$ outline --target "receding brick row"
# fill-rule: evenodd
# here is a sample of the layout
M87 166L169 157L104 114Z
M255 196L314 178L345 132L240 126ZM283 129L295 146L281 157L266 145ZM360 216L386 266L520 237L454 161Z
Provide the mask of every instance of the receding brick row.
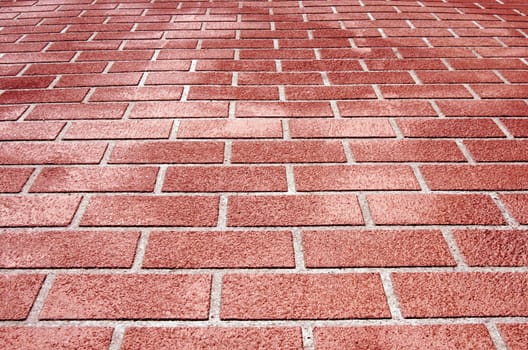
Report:
M61 142L57 143L12 142L0 144L0 164L12 164L16 165L21 164L95 164L99 163L107 147L107 143L97 142Z
M366 118L330 120L326 119L319 119L312 118L308 119L294 119L289 122L290 134L292 138L340 138L353 137L357 138L364 137L395 137L394 131L387 119L377 118L370 119Z
M73 122L64 136L64 139L70 140L97 139L165 139L169 138L173 122L168 120L121 120L119 121L83 121Z
M240 119L234 120L218 119L216 120L183 120L179 126L177 136L179 138L234 138L238 139L243 138L282 138L283 134L282 126L280 120L262 119Z
M469 119L459 119L451 118L447 119L427 118L419 118L405 119L397 119L397 123L402 132L404 137L415 138L469 138L504 137L506 136L499 128L495 122L490 119L480 119L475 118Z

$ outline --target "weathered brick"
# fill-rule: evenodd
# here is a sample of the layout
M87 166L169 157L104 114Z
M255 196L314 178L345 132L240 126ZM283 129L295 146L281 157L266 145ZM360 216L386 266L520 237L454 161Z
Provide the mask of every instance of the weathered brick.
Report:
M290 133L291 137L296 138L323 138L374 137L395 137L394 131L387 119L376 118L336 119L317 119L296 119L289 121Z
M416 100L362 100L358 101L340 101L337 103L342 116L347 117L407 117L420 116L424 117L429 116L437 116L437 114L430 104L426 101Z
M94 103L90 104L64 104L38 105L29 113L26 119L29 120L65 120L88 119L121 119L127 107L127 103L103 103L105 104Z
M248 141L244 142L238 141L234 141L232 147L232 157L231 159L233 163L283 163L312 162L316 163L333 162L345 162L346 160L342 144L338 141L263 141L259 142L255 141Z
M18 275L0 275L0 320L22 320L26 319L37 295L44 280L44 276L35 274L20 274Z
M501 195L501 199L505 202L508 208L514 217L519 223L524 224L528 224L528 194L519 193L521 194L505 194Z
M464 143L475 160L479 162L503 162L528 161L528 140L466 140Z
M31 168L0 168L0 193L11 193L20 192L34 170Z
M237 102L235 113L237 117L307 117L330 117L334 115L328 102Z
M407 140L372 140L350 141L349 143L355 160L359 162L464 162L465 158L454 141L446 140Z
M453 138L474 138L497 137L505 137L505 135L499 128L495 122L490 119L479 119L475 118L469 119L433 118L427 119L423 118L414 118L412 119L398 119L397 123L405 137L434 138L442 138L446 137Z
M523 350L528 342L528 324L524 323L517 323L515 324L500 324L498 328L499 328L501 334L507 345L509 350Z
M204 118L222 118L228 116L228 102L137 102L131 112L130 118Z
M6 122L8 121L0 123L0 140L4 141L25 140L52 140L56 138L64 126L65 122L33 122L29 121L19 122Z
M95 164L99 163L107 146L105 143L97 142L71 142L49 143L17 142L11 142L0 145L0 164Z
M87 139L168 139L172 126L173 122L168 120L120 120L118 121L83 121L73 122L64 136L64 139L82 140Z
M182 120L179 126L177 136L179 138L243 138L282 138L282 126L280 120L260 119L238 119L232 120L219 119L215 120Z

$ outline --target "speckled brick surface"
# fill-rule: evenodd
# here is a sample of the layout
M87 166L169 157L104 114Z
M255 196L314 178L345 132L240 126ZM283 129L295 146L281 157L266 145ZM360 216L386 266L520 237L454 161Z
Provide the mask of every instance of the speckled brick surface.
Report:
M528 5L521 0L45 0L0 1L0 350L247 349L350 350L528 350Z

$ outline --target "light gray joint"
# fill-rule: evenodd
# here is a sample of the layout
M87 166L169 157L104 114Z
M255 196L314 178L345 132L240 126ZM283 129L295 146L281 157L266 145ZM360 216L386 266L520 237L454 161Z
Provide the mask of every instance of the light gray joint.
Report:
M161 194L168 165L160 165L160 168L158 172L154 189L154 193L157 194Z
M293 243L295 262L295 268L297 272L306 271L305 263L304 258L304 254L302 240L302 236L301 229L296 228L292 230L293 236Z
M496 14L495 14L492 16L496 18L500 20L498 21L505 22L507 21L500 16Z
M272 31L276 31L276 27L275 22L270 22L270 30Z
M418 1L417 0L417 4L421 7L426 7L422 2Z
M351 48L357 49L358 47L355 42L353 38L349 38L348 40L350 44ZM344 28L342 29L347 29L345 28Z
M466 14L461 10L460 9L455 7L454 10L458 12L459 14L464 15Z
M337 14L338 12L335 6L331 6L331 9L333 14Z
M506 221L508 225L515 228L519 227L519 224L512 215L509 211L505 204L502 201L499 196L496 192L493 192L489 194L499 209Z
M522 34L525 38L528 38L528 34L524 31L521 29L517 29L518 32Z
M104 154L101 160L100 165L107 165L114 147L115 147L115 143L116 142L113 141L109 142Z
M468 163L473 165L477 163L475 161L472 157L472 156L461 139L456 139L455 141L457 145L465 157L467 159Z
M81 54L81 52L80 51L76 51L74 55L70 61L70 63L75 63L78 58Z
M390 272L384 271L380 273L383 286L387 298L387 302L393 319L398 320L402 320L403 318L400 310L399 303L395 294L390 275Z
M221 306L221 302L222 286L223 273L220 272L212 273L211 292L210 306L209 315L209 321L215 323L220 321Z
M528 60L524 58L520 58L521 61L526 65L528 65Z
M169 139L172 140L173 140L177 139L178 129L179 131L180 121L178 120L174 120L172 124L171 130L169 135Z
M113 331L111 342L109 348L109 350L119 350L121 349L124 338L125 332L125 326L121 325L116 325L116 326Z
M232 141L229 140L225 142L224 155L224 159L223 164L231 164L231 157L232 145Z
M235 38L236 40L240 40L241 38L241 30L237 29L235 32Z
M421 188L422 192L426 193L430 193L431 191L426 182L420 170L418 165L414 164L412 164L411 167L418 182Z
M480 4L476 2L473 4L481 9L487 9L485 7Z
M423 37L422 39L426 44L428 48L434 48L434 47L431 43L428 38Z
M236 108L236 101L230 101L229 103L228 118L231 119L235 118Z
M33 111L36 106L34 103L27 108L17 120L18 121L24 121L29 114Z
M102 73L105 74L109 73L114 63L113 61L109 61L105 67Z
M503 4L505 3L500 0L496 0L496 2L502 5L505 5Z
M71 121L67 121L65 125L61 130L55 139L55 141L62 141L64 137L70 128L72 124L72 122Z
M128 120L132 111L135 106L135 102L130 102L127 106L127 107L123 115L122 120Z
M334 118L340 119L341 117L341 115L336 101L335 100L331 100L333 101L330 101L330 105L334 116Z
M313 32L312 30L309 30L307 31L308 39L312 40L314 39Z
M238 86L238 74L240 73L236 72L233 72L232 75L232 81L231 85L234 86Z
M95 88L90 88L88 92L85 96L82 101L82 103L88 103L89 101L89 100L95 91Z
M409 73L417 85L423 85L423 83L414 70L410 70L412 71L409 71Z
M38 176L42 170L43 167L41 166L37 166L34 171L33 171L23 187L21 191L22 194L27 194L32 186L35 180Z
M455 69L451 66L447 60L447 59L444 58L440 58L441 62L447 67L448 71L454 71Z
M396 122L394 118L389 118L389 122L395 134L397 139L403 139L404 137L403 133L402 132Z
M500 78L504 83L508 85L512 83L504 77L498 70L492 70L496 76Z
M393 46L392 50L395 55L398 59L403 59L403 57L399 51L398 48L394 47Z
M494 117L492 119L497 125L505 135L507 139L514 139L514 137L510 132L508 129L502 122L499 118Z
M416 29L416 28L412 22L412 21L407 19L407 20L404 21L408 24L408 25L410 28L411 29Z
M515 12L521 16L526 16L526 14L517 9L513 9L514 13Z
M469 48L469 49L476 58L482 59L483 57L473 48Z
M388 37L382 28L377 28L377 29L380 34L382 38L386 38Z
M374 21L376 20L374 16L369 12L368 11L367 15L369 19L369 20Z
M508 45L502 41L499 37L493 37L493 39L499 43L502 47L508 47Z
M82 199L72 220L69 226L69 228L79 228L79 225L82 218L90 200L91 196L90 194L85 194Z
M392 6L393 8L396 12L397 13L401 14L403 12L396 6Z
M429 14L436 20L438 21L442 21L443 20L434 13Z
M273 45L274 49L279 49L279 43L278 39L273 39Z
M131 29L130 32L136 32L137 26L138 28L138 23L134 23L134 24ZM143 17L143 14L142 15Z
M315 58L318 60L322 59L321 58L320 50L318 49L314 49Z
M462 84L466 89L472 96L475 100L480 100L481 98L471 87L469 84Z
M357 197L363 216L366 228L374 228L375 224L373 219L366 199L364 194L359 194Z
M131 272L135 272L136 273L141 270L146 250L150 234L150 230L145 230L143 231L142 231L139 239L137 245L134 261L131 268Z
M383 94L382 94L381 90L377 84L373 84L372 87L375 92L376 96L377 96L378 100L384 100Z
M487 322L486 321L486 326L494 345L496 349L497 350L508 350L508 348L505 343L495 323Z
M188 95L190 90L190 86L189 85L185 85L183 88L183 89L180 101L183 102L187 101Z
M294 173L293 165L290 164L286 164L285 166L287 185L287 192L291 194L293 194L297 193L296 189Z
M338 22L340 29L346 30L347 28L344 22L340 20Z
M460 38L460 37L453 29L449 28L446 30L455 38Z
M123 51L128 41L127 40L123 40L119 46L118 49L118 51Z
M149 73L147 72L143 72L142 76L141 77L140 81L138 85L140 87L144 87Z
M350 148L349 142L346 140L342 140L342 143L345 155L347 162L347 164L351 164L355 163L355 160L352 152Z
M328 77L327 72L324 72L324 71L320 73L323 81L323 83L325 86L329 86L331 85Z
M225 229L227 226L227 216L228 200L228 196L224 194L222 194L221 196L220 194L219 204L218 215L218 219L217 228L220 229Z
M279 85L278 87L279 95L279 100L282 101L286 101L285 87L283 85Z
M303 22L308 22L308 19L307 14L303 13L302 16Z
M302 331L303 347L304 350L313 350L315 349L315 345L312 327L302 327Z
M276 72L280 73L281 71L282 73L282 65L281 60L277 59L275 60Z
M198 60L192 60L190 66L189 72L194 72L196 71L197 61Z
M235 49L234 56L234 60L236 61L240 60L240 49Z
M359 5L363 7L365 6L365 5L362 0L358 0Z
M45 300L46 300L51 289L55 278L55 273L49 273L46 277L40 289L31 309L28 315L27 321L32 324L38 322L39 315L44 305Z
M32 65L33 64L29 63L25 65L16 75L18 77L23 76L26 72ZM0 57L4 56L2 55L4 54L0 54Z
M480 23L477 22L479 21L473 21L471 22L480 29L484 29L484 25L483 27Z
M363 70L364 71L369 71L369 69L367 65L363 59L359 59L358 62Z
M281 121L282 126L283 138L285 140L291 140L291 137L289 127L289 120L285 119Z
M457 266L457 269L461 270L465 270L468 268L467 264L464 259L462 254L450 229L445 228L441 230L443 237L446 242L451 254L454 259Z

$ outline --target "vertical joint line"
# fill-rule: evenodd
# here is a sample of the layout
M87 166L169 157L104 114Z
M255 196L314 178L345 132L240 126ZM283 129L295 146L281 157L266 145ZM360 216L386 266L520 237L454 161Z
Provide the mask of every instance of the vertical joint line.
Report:
M375 227L375 224L373 220L367 200L364 194L360 193L357 197L361 210L364 220L366 229L367 228L371 228Z
M24 185L20 193L22 194L26 194L29 193L29 190L32 186L35 180L38 176L42 170L44 168L41 166L37 166L28 179Z
M38 322L39 315L44 305L45 300L46 300L51 289L55 278L55 273L49 273L45 278L29 312L27 320L30 323L34 323Z
M496 117L492 118L492 119L503 133L504 133L507 139L514 139L514 137L510 132L508 129L502 122L499 118Z
M302 242L302 234L300 229L296 228L292 230L293 238L293 243L295 262L295 269L300 272L302 271L306 271L305 263L304 258L304 254Z
M426 182L417 164L411 164L411 167L416 178L421 188L422 192L426 193L430 193L431 191Z
M219 200L218 217L217 228L221 229L225 229L227 226L227 214L228 200L228 196L224 194L221 194Z
M141 231L141 234L138 240L135 256L131 269L131 272L137 272L141 269L143 262L145 254L148 241L149 240L150 232L149 230L143 230L145 231Z
M389 123L391 126L397 139L403 139L404 137L404 136L401 130L397 124L394 118L389 118Z
M455 141L457 145L465 157L467 159L468 163L473 165L477 163L475 161L472 157L472 156L461 139L455 139Z
M285 167L286 176L288 193L292 194L297 193L296 188L295 182L294 171L293 165L289 164L286 164Z
M125 326L121 325L117 325L114 329L112 336L111 341L109 348L109 350L120 350L123 342L125 331Z
M224 165L229 164L231 164L231 157L232 141L228 140L226 141L225 142L224 155L224 159L223 163Z
M330 101L330 105L335 119L336 117L337 119L341 118L341 115L336 101L335 100L331 100L333 101Z
M511 214L506 206L502 201L499 196L496 192L494 192L490 193L490 195L493 200L498 207L500 211L505 219L508 225L515 228L519 226L519 224Z
M173 121L169 135L169 140L173 140L177 139L177 136L180 124L180 120L177 119L173 120Z
M154 192L155 194L159 194L162 193L162 190L164 182L165 176L167 169L168 166L166 165L160 165L160 167L157 174L156 181L154 188Z
M355 158L354 160L353 154L350 148L349 142L346 140L342 140L342 143L346 159L347 163L347 164L351 164L355 163Z
M211 285L211 294L209 316L209 321L215 323L220 321L221 305L222 284L223 274L222 272L216 272L212 274Z
M441 232L444 239L447 244L449 250L455 261L458 270L464 270L468 267L460 250L452 233L450 229L442 229Z
M283 119L281 122L282 126L283 138L285 140L291 140L290 132L289 127L289 120L287 119Z
M492 340L497 350L506 350L508 349L495 323L486 322L486 326Z
M312 327L302 327L302 331L303 347L304 350L313 350L315 349L315 345L314 340L313 331Z
M90 194L85 194L81 200L81 201L71 222L68 228L72 229L73 228L79 228L79 226L81 219L82 218L90 200L91 196Z
M392 282L389 271L384 271L380 273L382 283L392 317L392 319L398 320L402 320L403 318L400 310L399 303L395 294Z

